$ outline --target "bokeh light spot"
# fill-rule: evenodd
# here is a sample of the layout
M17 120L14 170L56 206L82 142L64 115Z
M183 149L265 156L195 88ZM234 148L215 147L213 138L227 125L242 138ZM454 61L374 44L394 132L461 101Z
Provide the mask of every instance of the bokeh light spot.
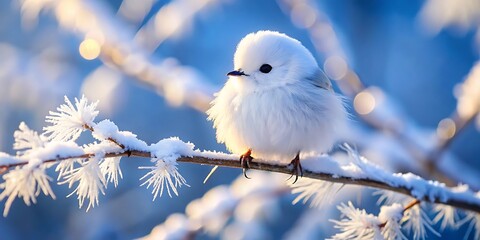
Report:
M95 39L88 38L81 42L81 44L79 46L79 52L82 57L87 60L91 60L95 59L99 56L101 51L101 47L98 41L94 40Z
M439 138L440 137L442 139L449 139L455 135L456 130L456 126L455 122L451 119L450 118L446 118L442 120L439 123L436 131Z
M368 91L364 91L357 94L354 99L354 107L357 112L362 115L365 115L370 113L374 110L376 103L374 96L369 92Z

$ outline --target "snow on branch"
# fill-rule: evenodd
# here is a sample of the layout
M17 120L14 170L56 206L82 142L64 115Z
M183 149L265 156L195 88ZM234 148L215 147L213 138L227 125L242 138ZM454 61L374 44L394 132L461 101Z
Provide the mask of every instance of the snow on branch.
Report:
M50 186L52 179L44 171L57 163L58 184L65 184L74 189L70 195L76 195L81 208L88 200L87 211L98 204L99 193L104 194L109 182L116 187L121 176L120 161L122 156L150 158L153 165L139 168L149 170L141 179L148 188L152 187L152 193L154 199L167 192L169 196L178 195L178 187L189 185L178 169L178 162L182 162L240 168L237 155L199 150L191 143L186 143L175 137L161 140L149 145L130 132L121 130L110 120L94 121L99 112L95 109L96 103L90 103L84 96L73 104L66 98L66 104L59 107L56 112L50 112L46 122L52 124L44 128L45 132L41 135L27 127L26 123L21 123L18 131L14 134L15 140L14 149L19 150L15 156L0 152L0 168L8 172L3 175L4 182L0 186L4 190L0 195L0 200L7 199L3 216L7 215L13 201L17 197L22 198L27 205L36 202L36 197L42 192L56 198ZM411 229L419 239L424 238L427 228L430 232L437 233L431 228L432 222L419 207L419 203L437 203L471 211L468 216L475 228L480 210L480 194L474 192L466 185L450 188L439 182L426 180L411 173L391 173L370 162L344 143L344 156L321 155L302 159L304 177L315 181L300 181L298 185L291 185L293 193L301 193L293 202L313 198L312 205L329 204L332 198L323 195L334 195L339 192L344 184L358 185L382 189L389 193L401 193L402 197L384 193L380 199L393 205L389 208L384 208L384 212L393 208L398 210L400 206L394 206L395 199L405 200L406 196L414 200L414 204L407 205L400 216L393 214L380 214L378 218L380 222L377 230L372 230L374 235L379 232L388 238L400 235L400 223L404 224L407 229ZM278 164L274 159L256 159L249 168L264 171L291 174L291 166ZM443 220L442 225L451 225L456 221L449 218L456 213L447 208L437 208L438 216L435 221ZM93 139L92 143L81 146L74 142L82 132L90 132ZM353 206L341 205L340 210L345 212ZM368 218L364 213L358 213Z
M333 158L326 155L316 158L311 158L303 160L304 172L304 177L345 184L359 185L392 191L408 195L421 200L434 203L440 203L480 213L480 197L476 196L477 194L468 189L460 191L446 187L444 184L434 181L429 181L421 178L411 173L403 174L399 173L393 174L389 173L370 163L365 159L359 156L354 152L350 152L353 162L345 165L339 163ZM194 146L190 143L187 143L177 140L174 146L176 149L169 153L168 156L178 156L176 162L184 162L225 167L242 168L238 163L237 156L228 154L188 149L187 146ZM251 163L251 169L289 174L291 173L290 166L275 164L275 160L262 160ZM104 158L127 156L133 156L151 158L156 150L127 150L108 152L104 154ZM13 156L8 156L4 154L0 158L0 168L9 168L26 164L26 162ZM51 158L42 160L45 162L51 162L94 157L96 153L83 153L81 154ZM176 184L168 180L172 186L184 185L185 181L182 177ZM158 142L169 141L173 139L165 139ZM60 153L65 149L58 148ZM19 160L12 163L12 159ZM164 151L170 151L167 149L161 149ZM174 173L175 176L179 176L178 173Z

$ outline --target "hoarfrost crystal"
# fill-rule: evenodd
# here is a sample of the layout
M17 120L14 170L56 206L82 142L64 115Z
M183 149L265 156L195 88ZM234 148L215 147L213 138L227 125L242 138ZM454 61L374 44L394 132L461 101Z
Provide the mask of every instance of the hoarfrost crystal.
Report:
M371 214L367 214L365 210L361 210L357 208L356 209L350 201L347 205L343 203L337 208L341 211L343 217L340 221L334 220L330 220L336 225L333 227L340 229L341 233L338 233L330 239L337 240L343 240L366 239L383 239L381 233L379 225L383 223L375 216Z
M26 166L16 168L3 175L4 182L0 184L0 188L4 189L0 195L0 200L7 198L3 214L6 217L12 204L16 197L23 198L25 204L29 205L33 202L36 203L36 198L42 191L46 196L50 195L55 200L55 196L50 186L49 181L52 181L45 172L44 166L34 167L30 165L24 165Z
M44 136L40 135L35 131L31 130L24 122L21 122L19 126L19 130L16 130L14 133L15 142L14 143L13 148L17 150L23 150L25 151L18 151L16 155L23 155L28 153L30 149L38 148L40 147L44 147L45 143L47 140Z
M46 117L46 122L53 124L44 128L45 133L50 140L63 141L76 140L85 129L87 127L93 127L95 118L98 114L96 107L99 102L89 103L88 101L84 96L79 100L75 97L75 107L65 95L65 104L63 104L57 108L57 112L51 111L48 113L51 115Z
M87 211L92 207L99 204L98 196L100 192L104 195L104 188L106 184L106 180L100 168L99 164L99 160L95 158L85 160L80 164L83 166L74 169L67 173L64 177L65 180L63 182L59 182L59 184L64 184L68 183L68 187L71 188L78 181L78 185L72 193L67 196L68 197L73 196L71 195L76 194L79 201L79 205L80 209L83 205L86 198L90 201L86 210Z
M123 178L122 172L120 167L120 163L121 157L113 157L111 158L105 158L100 164L100 169L103 175L106 176L106 181L109 182L113 183L116 188L118 185L118 181L119 177Z
M293 201L293 205L303 200L304 205L309 199L313 198L310 205L312 207L318 207L320 208L332 202L336 195L342 188L343 184L311 179L301 179L295 184L290 184L292 190L292 194L300 193Z
M177 166L176 168L177 162L172 159L165 159L167 160L159 159L152 159L152 161L156 161L155 166L144 167L140 167L140 169L147 169L151 170L140 179L141 180L146 179L146 181L140 186L147 185L147 189L153 186L152 193L154 196L153 201L159 196L161 197L165 188L166 188L168 195L172 198L171 191L178 196L177 187L181 187L183 185L189 186L186 181L183 177L178 171Z

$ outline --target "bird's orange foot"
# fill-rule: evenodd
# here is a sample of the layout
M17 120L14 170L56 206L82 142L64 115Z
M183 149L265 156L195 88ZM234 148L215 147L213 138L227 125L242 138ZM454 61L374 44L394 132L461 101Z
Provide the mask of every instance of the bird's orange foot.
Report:
M250 179L247 175L246 172L250 167L250 163L252 162L253 158L251 155L252 152L250 148L248 151L241 155L239 160L243 170L243 175L244 173L245 178Z
M294 159L293 159L289 165L292 169L291 173L293 174L286 180L288 180L292 178L295 174L295 179L293 183L294 185L297 181L300 174L301 177L303 177L303 169L300 162L300 159L299 154L301 153L297 153L297 154Z

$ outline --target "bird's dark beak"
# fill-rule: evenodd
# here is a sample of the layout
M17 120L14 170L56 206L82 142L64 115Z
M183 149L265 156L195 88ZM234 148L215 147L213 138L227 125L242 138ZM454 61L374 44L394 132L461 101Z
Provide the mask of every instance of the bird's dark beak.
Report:
M232 71L228 73L227 72L227 76L249 76L242 71L240 70L235 70L233 71Z

